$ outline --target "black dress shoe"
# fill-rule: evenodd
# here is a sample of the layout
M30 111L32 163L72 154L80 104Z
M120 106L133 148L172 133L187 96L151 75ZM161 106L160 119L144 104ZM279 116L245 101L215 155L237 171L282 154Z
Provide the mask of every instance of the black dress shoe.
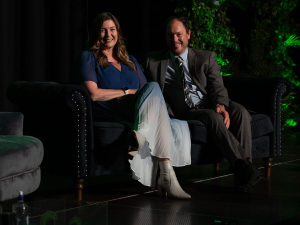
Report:
M260 173L261 175L261 171L256 167L249 161L249 158L245 159L238 159L234 164L234 168L233 168L235 175L235 190L239 192L246 192L246 193L251 191L251 187L257 183L261 178Z

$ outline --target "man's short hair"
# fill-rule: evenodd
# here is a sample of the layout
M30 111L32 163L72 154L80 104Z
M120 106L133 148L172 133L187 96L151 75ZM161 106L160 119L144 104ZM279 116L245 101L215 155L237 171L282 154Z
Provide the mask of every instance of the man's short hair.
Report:
M187 33L189 32L190 28L189 24L189 20L185 17L180 15L173 15L175 16L171 16L166 19L164 23L165 30L166 30L169 23L174 20L177 20L181 22L185 28Z

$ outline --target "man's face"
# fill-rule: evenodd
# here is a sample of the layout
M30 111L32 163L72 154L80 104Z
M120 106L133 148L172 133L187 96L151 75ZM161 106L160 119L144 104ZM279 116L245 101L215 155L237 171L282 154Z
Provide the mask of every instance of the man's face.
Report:
M166 32L167 44L169 48L169 49L174 55L179 56L184 53L188 46L188 41L190 38L190 29L187 33L183 24L179 21L175 19L175 20L170 21L170 22L167 27Z

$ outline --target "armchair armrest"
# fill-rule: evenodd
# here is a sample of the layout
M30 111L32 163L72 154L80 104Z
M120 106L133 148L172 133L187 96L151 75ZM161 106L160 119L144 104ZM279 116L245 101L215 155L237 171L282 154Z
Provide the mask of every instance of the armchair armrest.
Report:
M268 78L242 77L236 76L229 76L223 78L224 84L228 91L230 99L239 103L246 107L246 109L253 111L257 113L265 114L269 116L272 122L274 130L273 134L271 136L271 144L270 142L271 154L273 156L277 156L281 155L281 99L288 95L290 91L290 84L288 80L284 78L280 78L276 77Z
M22 136L23 134L23 114L18 112L0 112L0 135L9 135Z
M91 100L87 90L79 85L71 84L65 84L53 82L33 82L19 81L9 85L6 92L7 97L11 102L20 106L20 111L25 115L24 126L24 134L35 136L43 142L45 147L45 163L51 165L55 161L57 166L64 165L63 171L70 170L75 178L85 177L92 169L88 171L88 166L93 166L93 162L89 163L94 149L93 142L93 125L91 107Z

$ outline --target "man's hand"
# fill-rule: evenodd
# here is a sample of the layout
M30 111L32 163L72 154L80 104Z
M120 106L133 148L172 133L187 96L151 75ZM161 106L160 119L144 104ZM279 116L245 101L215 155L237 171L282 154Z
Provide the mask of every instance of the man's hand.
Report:
M222 105L218 105L216 108L216 112L222 114L224 117L224 123L227 129L229 128L230 124L230 120L229 115L228 113Z
M116 103L120 104L124 104L131 101L134 95L135 94L128 94L123 96L119 98L118 97Z

